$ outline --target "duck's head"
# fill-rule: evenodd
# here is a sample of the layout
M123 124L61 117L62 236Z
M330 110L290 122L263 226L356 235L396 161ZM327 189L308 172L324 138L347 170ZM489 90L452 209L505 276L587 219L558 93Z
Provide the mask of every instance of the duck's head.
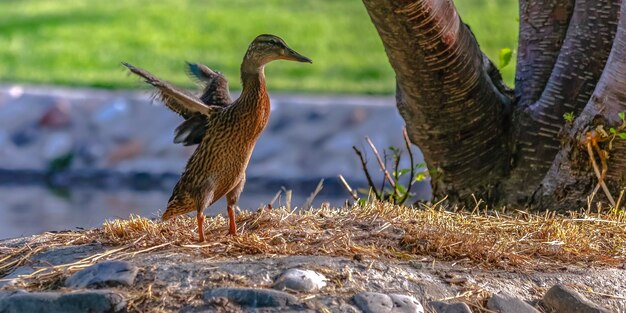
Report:
M300 54L292 49L280 38L278 36L266 34L263 34L256 37L249 46L244 59L244 66L251 68L261 68L266 64L274 60L288 60L292 61L312 63L312 60Z

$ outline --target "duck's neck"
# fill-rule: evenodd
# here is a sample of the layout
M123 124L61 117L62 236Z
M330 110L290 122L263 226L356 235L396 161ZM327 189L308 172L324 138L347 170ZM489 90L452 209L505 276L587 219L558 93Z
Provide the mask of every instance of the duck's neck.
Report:
M240 99L244 101L239 101L239 103L257 105L266 102L264 100L268 98L266 87L264 71L264 66L248 66L244 63L241 68L242 91Z

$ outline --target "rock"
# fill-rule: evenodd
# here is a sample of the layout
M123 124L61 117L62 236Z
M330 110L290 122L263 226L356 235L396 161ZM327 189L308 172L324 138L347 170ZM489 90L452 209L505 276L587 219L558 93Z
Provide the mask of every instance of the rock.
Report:
M107 261L95 264L75 273L65 281L65 286L72 288L84 288L110 286L120 286L118 285L128 286L132 285L134 281L138 271L137 267L126 261Z
M35 265L41 265L52 266L71 263L92 255L103 251L102 245L96 244L88 244L86 245L70 246L50 249L34 256L31 260Z
M365 292L355 295L353 298L354 301L361 310L365 313L423 313L424 310L421 304L414 298L409 296L396 294L385 294L373 292Z
M427 305L436 313L472 313L470 307L465 303L460 302L451 304L439 301L432 301Z
M128 139L129 134L133 134L143 127L137 127L137 118L132 116L128 103L129 99L119 97L112 100L99 107L99 108L92 116L91 122L98 128L95 131L104 138L119 140L120 139Z
M2 308L2 304L4 300L12 296L19 294L27 294L27 292L23 290L11 290L9 291L0 291L0 308ZM0 311L0 312L4 312L2 311Z
M67 101L59 101L46 110L38 121L38 125L43 128L63 128L68 126L72 123L70 103Z
M549 308L553 310L557 313L608 313L610 311L595 304L590 301L585 297L576 291L558 283L547 291L543 298L543 303Z
M143 142L137 139L130 139L122 142L112 149L107 156L106 159L107 164L111 165L115 165L121 161L135 158L142 154L144 150L144 146Z
M9 136L13 144L18 147L23 147L28 145L34 142L38 138L39 133L35 127L30 125L28 125L16 130Z
M409 313L413 312L416 313L423 313L424 311L423 307L420 302L413 297L404 295L394 294L389 294L394 304L394 309L391 311L399 313L402 312Z
M391 299L388 295L379 293L369 292L364 292L366 293L361 293L354 296L353 299L357 306L366 313L370 313L391 312L393 307L393 303Z
M280 134L276 134L273 136L269 136L261 137L255 147L254 151L252 155L252 160L257 162L261 162L273 158L280 157L280 154L283 153L284 147L290 146L290 142L286 140Z
M17 85L10 87L8 94L13 98L17 98L21 97L24 93L24 90L22 86Z
M17 281L20 275L26 275L30 274L35 271L32 267L26 266L21 266L16 268L7 275L3 277L1 277L0 284L0 288L1 288L8 285L9 286L14 285Z
M298 299L294 296L284 292L267 289L243 288L216 288L205 290L203 294L203 299L208 302L212 302L219 298L226 298L229 302L252 308L275 307L284 307L296 304L298 303Z
M21 313L25 312L34 313L82 313L86 312L95 313L100 313L121 312L125 310L126 302L123 296L117 293L105 290L99 291L85 291L68 293L54 292L40 292L30 293L21 291L8 293L0 293L0 312L5 313Z
M326 278L325 276L314 271L293 268L287 270L281 274L275 282L273 288L280 290L290 289L291 290L305 292L309 292L318 290L326 286Z
M539 311L529 304L506 293L500 292L502 293L495 294L488 300L487 304L487 308L494 311L501 313L540 313Z
M127 99L121 98L115 98L110 102L100 107L93 117L93 122L103 126L107 126L107 124L113 122L118 119L125 117L129 114L129 110L128 106Z
M50 135L45 141L42 148L42 156L47 160L53 160L65 155L71 152L73 148L73 140L70 134L63 132L57 132Z

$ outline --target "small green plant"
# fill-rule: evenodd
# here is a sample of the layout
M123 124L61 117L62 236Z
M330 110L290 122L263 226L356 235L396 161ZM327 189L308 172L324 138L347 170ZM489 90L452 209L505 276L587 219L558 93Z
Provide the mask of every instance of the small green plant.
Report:
M570 124L573 123L574 119L574 112L567 112L563 114L563 117L566 123Z
M367 166L367 162L361 150L353 146L353 148L361 163L364 174L368 183L368 188L362 188L355 191L349 185L342 175L339 175L339 179L354 200L358 201L361 205L367 203L368 199L372 196L381 201L386 201L395 204L403 204L415 194L411 192L412 186L417 182L421 181L427 178L429 174L425 163L415 163L415 162L406 128L403 132L403 136L410 161L410 166L407 168L400 168L401 158L403 153L402 149L395 147L391 147L383 151L383 156L382 158L371 140L366 136L366 140L373 152L383 175L382 180L379 187L374 181ZM391 160L391 169L387 168Z
M609 143L609 150L613 149L612 148L612 144L615 138L619 138L623 140L626 140L626 119L625 112L621 112L617 114L621 121L621 123L617 128L613 127L609 128L609 132L611 137Z

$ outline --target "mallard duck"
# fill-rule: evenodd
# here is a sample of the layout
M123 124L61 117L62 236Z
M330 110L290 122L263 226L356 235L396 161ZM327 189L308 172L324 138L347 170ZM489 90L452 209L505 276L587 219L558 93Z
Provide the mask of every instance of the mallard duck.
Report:
M313 63L310 59L289 48L281 38L273 35L263 34L255 38L249 46L241 65L242 93L236 101L231 100L226 79L223 75L200 64L188 64L187 69L189 73L204 85L204 93L198 97L157 78L145 70L123 63L131 72L141 77L149 84L157 88L157 94L168 108L182 116L185 120L175 131L174 142L186 145L198 145L188 162L180 179L175 186L162 217L164 221L178 215L196 211L199 236L199 242L204 241L204 209L226 195L229 220L229 233L234 236L237 232L234 209L245 184L245 172L257 139L267 124L270 112L270 102L265 83L264 66L274 60L286 60Z

